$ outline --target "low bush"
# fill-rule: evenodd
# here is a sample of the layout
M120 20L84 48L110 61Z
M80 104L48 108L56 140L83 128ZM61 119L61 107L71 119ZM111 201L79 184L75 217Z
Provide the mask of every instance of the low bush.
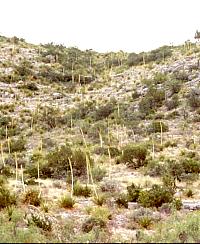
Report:
M20 152L25 150L26 140L22 137L21 137L17 139L11 139L10 142L10 151L11 153L16 152ZM9 148L8 150L8 144L7 142L4 144L5 150L6 151L8 152Z
M116 201L115 199L116 203L119 207L123 207L128 208L128 198L127 194L123 193L119 194L119 195L116 199Z
M169 129L168 126L164 123L160 121L153 121L147 128L148 133L161 133L161 130L162 128L162 132L166 132L170 130Z
M172 202L173 200L173 193L168 190L167 188L157 185L153 185L151 189L149 190L145 190L141 191L139 195L138 202L139 202L141 206L146 207L154 207L158 208L159 207L164 203Z
M100 186L102 192L106 192L113 193L117 192L119 189L118 182L113 180L106 180L102 182Z
M8 207L12 205L16 205L17 203L17 196L15 194L11 193L9 189L4 185L4 180L0 180L2 181L1 183L2 185L0 187L0 210L4 208Z
M40 206L40 205L42 201L42 197L40 196L40 192L36 189L31 188L33 189L28 189L25 193L23 197L23 203L32 205L36 206Z
M151 177L155 177L162 176L162 173L163 175L165 169L164 167L159 161L155 160L152 160L148 161L148 162L147 166L145 170L146 170L145 174L151 176Z
M94 196L92 200L93 200L93 201L96 205L101 206L106 202L107 198L107 197L104 193L100 193L100 194Z
M121 163L128 163L129 166L135 168L135 169L145 165L145 161L147 154L147 149L145 145L139 144L129 144L122 149L123 153L121 157L118 158L118 162Z
M77 176L86 175L87 170L86 157L86 153L80 150L81 149L72 151L72 149L67 145L63 146L62 145L59 149L58 147L48 153L46 157L47 163L41 170L43 171L45 170L48 174L49 177L58 178L64 178L70 170L69 161L69 157L70 159L72 164L73 170L74 175ZM88 156L91 166L93 165L93 160Z
M146 209L146 208L141 207L137 209L130 212L130 214L128 216L129 228L135 228L135 223L139 225L139 227L148 228L152 223L160 221L161 218L159 213L158 212L154 212L150 209Z
M130 186L127 186L127 190L128 194L127 192L128 201L133 202L137 202L137 201L139 197L139 195L142 189L140 186L136 186L133 182Z
M93 179L95 182L99 182L105 177L107 172L105 168L104 167L96 166L92 168L92 173Z
M82 185L78 182L76 182L74 186L73 192L75 196L81 196L88 197L90 196L92 192L91 188L86 185L84 186Z
M93 231L91 230L95 227L99 227L101 229L106 227L106 222L103 220L99 218L91 217L89 217L89 218L85 220L85 221L82 225L82 231L87 233L91 231Z
M59 206L63 208L70 209L74 207L75 201L70 195L66 195L62 196L59 200Z

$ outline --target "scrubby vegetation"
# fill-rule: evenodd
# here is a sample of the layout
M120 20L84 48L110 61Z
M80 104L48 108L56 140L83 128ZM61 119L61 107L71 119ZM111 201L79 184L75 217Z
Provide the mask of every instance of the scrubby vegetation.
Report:
M89 242L131 242L199 242L198 234L199 184L200 163L199 128L200 115L199 86L199 67L200 47L194 43L174 47L164 46L149 52L135 53L118 52L101 53L91 50L82 51L76 47L67 47L52 43L41 45L32 45L17 37L9 38L0 36L1 69L0 80L1 101L0 111L0 231L3 242L78 242L82 243Z

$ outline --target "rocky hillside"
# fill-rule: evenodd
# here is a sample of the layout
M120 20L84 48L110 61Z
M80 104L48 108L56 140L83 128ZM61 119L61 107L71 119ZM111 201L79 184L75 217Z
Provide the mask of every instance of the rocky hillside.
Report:
M2 181L1 188L8 190L8 198L4 192L0 192L0 217L8 222L9 228L5 230L5 243L19 238L19 242L26 242L26 233L32 242L40 240L48 241L75 242L96 241L100 242L141 241L158 241L157 235L151 235L158 232L157 222L171 221L171 214L175 209L180 219L188 218L187 209L196 210L200 205L198 201L200 194L199 188L200 158L199 152L200 120L200 91L199 87L200 75L200 47L193 43L186 43L182 46L172 47L164 46L150 52L137 54L120 52L116 53L98 53L92 50L82 51L75 47L67 48L61 45L49 44L38 46L26 43L24 39L0 37L0 125L1 157L0 164ZM174 227L174 235L162 240L175 242L180 241L180 233L188 240L196 242L200 235L192 234L183 229L179 230ZM25 216L15 220L14 215ZM7 219L7 212L11 217L12 221ZM31 235L34 228L37 235ZM16 229L12 233L12 224ZM23 239L20 233L25 233ZM4 183L5 177L8 181Z

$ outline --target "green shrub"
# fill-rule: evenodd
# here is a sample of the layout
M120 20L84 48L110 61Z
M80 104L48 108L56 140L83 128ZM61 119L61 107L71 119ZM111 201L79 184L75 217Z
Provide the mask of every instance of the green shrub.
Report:
M178 95L174 94L176 95L173 95L171 99L166 101L165 104L168 110L170 110L174 109L178 107L180 103L179 102Z
M109 155L108 150L108 148L106 147L99 147L95 149L94 153L99 155L100 154L107 155L107 156ZM112 158L119 156L121 153L119 149L115 147L109 147L111 159Z
M141 206L146 207L156 207L156 208L160 207L163 203L172 202L173 200L173 195L167 188L157 185L153 185L151 189L149 190L144 190L140 192L139 196L138 201L141 205Z
M193 193L192 189L188 189L185 191L185 195L189 198L193 197L194 193Z
M42 201L42 197L41 199L40 192L36 189L28 189L24 194L23 199L23 203L28 204L30 204L36 206L40 206L40 205Z
M145 160L147 155L147 149L145 145L135 144L129 144L122 149L123 153L122 156L118 159L120 163L128 163L129 166L134 168L138 168L144 165L145 164Z
M75 201L73 198L73 196L72 198L69 194L67 195L62 196L59 200L59 206L63 208L70 209L74 207Z
M130 186L127 186L127 193L128 191L127 198L128 196L128 201L133 202L137 202L137 201L139 197L139 195L141 191L142 190L140 186L136 186L133 182Z
M167 75L163 73L159 72L155 73L155 74L153 78L153 82L155 85L165 83L163 82L167 81Z
M160 221L161 218L159 213L155 212L154 213L151 209L147 209L145 208L141 207L139 208L134 210L130 212L130 214L128 216L129 228L131 228L131 229L136 227L135 224L135 223L139 224L139 227L148 228L153 222L157 222Z
M173 72L173 75L172 75L175 80L186 82L188 81L188 74L184 71L177 71Z
M103 181L100 186L102 192L106 192L113 193L117 192L119 189L118 182L113 180L108 180L110 179Z
M115 199L116 203L119 207L123 207L128 208L128 198L127 194L123 193L119 194L119 195L116 199L116 201Z
M107 172L105 168L98 166L94 166L96 167L92 168L92 173L93 179L95 182L99 182L105 177L106 173Z
M172 202L172 206L177 210L181 210L181 209L183 205L181 199L174 199Z
M10 150L12 153L15 152L20 152L25 150L26 140L22 137L21 137L17 139L11 139L10 142ZM5 147L6 145L6 151L8 151L8 145L6 142Z
M157 133L157 132L161 133L161 129L162 127L162 132L166 132L170 130L169 129L167 125L160 121L154 121L147 127L147 131L150 133Z
M88 197L90 196L92 191L91 188L86 185L86 186L81 185L79 182L76 182L74 186L73 192L75 196L81 196Z
M160 176L164 173L164 169L165 170L163 165L159 162L155 160L152 160L148 161L148 162L145 174L150 176L152 177L156 177Z
M139 103L139 110L140 112L146 114L144 115L148 115L155 112L157 108L158 108L163 105L163 103L165 99L165 93L164 91L157 88L153 86L150 86L145 96L146 97L143 97Z
M148 216L145 216L141 217L138 221L138 223L141 225L139 226L143 226L142 227L147 229L152 223L152 219Z
M8 165L4 165L6 166L2 166L0 170L1 174L4 176L9 177L13 176L13 172L12 168Z
M99 227L101 229L106 227L106 222L100 218L90 217L82 224L82 231L87 233L91 231L94 227Z
M198 89L197 91L194 89L192 89L189 93L187 98L189 106L194 109L198 108L200 107L200 103L199 92L200 92Z
M72 151L72 149L67 145L65 146L61 146L59 149L58 147L48 153L46 157L47 161L47 163L42 169L42 171L46 170L46 173L47 171L49 177L59 178L64 178L70 170L69 161L70 157L73 168L73 172L75 176L87 175L86 174L87 170L86 163L86 153L80 150L81 149ZM90 162L90 163L92 167L93 163L92 159L88 155Z
M52 224L53 224L50 218L49 217L49 216L43 214L39 214L33 213L31 215L31 221L38 227L45 231L51 231L52 229Z
M188 158L184 159L181 162L182 165L185 173L187 174L192 173L199 174L200 172L200 162L196 160L191 158L192 159L186 159Z
M0 187L0 210L4 208L8 207L12 205L16 205L17 203L17 197L16 195L11 193L9 189L5 186L3 182L2 181L2 185Z
M93 201L96 205L101 206L106 202L107 198L107 197L104 193L100 193L100 194L94 196L92 200L93 200Z
M105 105L98 108L95 113L94 116L94 118L96 121L101 120L107 118L110 114L114 112L114 104L109 103Z

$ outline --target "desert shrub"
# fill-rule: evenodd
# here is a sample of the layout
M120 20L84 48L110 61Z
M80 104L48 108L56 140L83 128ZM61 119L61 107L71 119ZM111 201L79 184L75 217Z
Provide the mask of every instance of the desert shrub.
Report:
M92 200L96 205L101 206L106 202L107 198L106 194L102 193L101 193L97 195L94 195L93 199Z
M176 160L168 159L166 162L166 172L167 172L175 178L175 179L180 180L182 179L180 178L182 173L184 172L184 168L181 162L180 162Z
M0 187L6 186L5 185L7 182L7 178L5 176L1 175L0 176Z
M169 89L171 94L169 95L172 95L178 93L179 93L179 92L181 89L182 85L182 81L178 80L172 80L168 83L168 87Z
M139 65L143 63L143 56L142 54L130 53L128 56L127 62L128 66L134 66Z
M18 75L22 80L25 80L27 76L32 75L33 73L32 68L33 68L31 63L28 61L24 59L25 60L23 60L18 64L20 65L15 65L14 70L14 74Z
M0 130L0 139L5 139L6 135L7 132L7 136L10 138L19 134L20 132L19 128L15 127L11 128L13 127L8 127L8 128L6 133L6 129L5 127L1 127Z
M118 183L117 181L111 180L108 179L108 180L103 181L100 186L102 192L106 192L113 193L117 192L119 190Z
M10 177L13 176L13 168L12 170L11 166L7 165L3 166L5 165L0 165L0 172L2 176Z
M40 206L40 205L42 201L42 197L40 196L40 192L36 189L35 189L31 188L33 189L29 189L24 193L23 200L22 199L23 203L28 204L30 204L36 206Z
M0 126L8 126L9 127L11 123L12 119L10 116L1 116L0 119Z
M82 231L87 233L91 231L94 227L99 227L101 229L106 227L106 221L102 220L101 218L89 217L89 218L85 220L85 221L82 225Z
M51 129L55 128L58 124L58 119L61 115L61 113L59 109L51 106L45 106L40 108L40 112L35 119L37 121L38 125L42 126L42 128L47 129Z
M17 196L15 194L11 193L9 189L4 185L4 182L2 182L2 185L0 187L0 210L4 208L8 207L12 205L16 205L17 203Z
M25 150L26 140L22 137L21 137L17 139L10 139L10 149L11 153L16 152L20 152L24 150ZM5 149L5 151L8 151L8 145L6 142L4 145Z
M92 209L91 212L91 216L97 218L101 219L106 221L112 219L112 215L109 209L110 208L104 207L96 207Z
M128 201L133 202L137 202L137 201L139 197L139 195L142 189L140 186L136 186L133 182L130 186L127 186L127 193Z
M31 213L31 222L32 222L38 227L45 231L50 231L52 230L52 226L53 224L51 220L48 215L37 213Z
M148 115L155 112L158 107L162 106L163 102L165 99L165 93L164 91L157 88L153 86L150 86L145 96L145 97L142 98L139 104L139 110L140 112L146 114L144 115Z
M69 209L74 207L75 201L68 193L67 195L63 195L59 200L59 202L58 202L60 207L64 208Z
M77 196L81 196L88 197L90 196L92 192L91 188L86 185L84 186L82 185L77 181L74 186L73 191L74 195Z
M143 243L160 243L158 242L167 243L194 243L199 242L200 236L200 218L199 214L196 213L196 211L194 211L187 214L184 214L180 216L178 212L172 215L164 221L162 225L157 225L155 229L154 235L150 235L145 233L141 233L140 237L138 241L138 242Z
M168 126L161 121L153 121L147 128L148 133L157 133L157 132L161 133L161 129L162 127L162 132L167 132L169 130Z
M38 185L38 181L37 183L36 178L32 177L25 179L24 182L26 185L33 185L31 186L35 185Z
M190 158L186 158L182 160L181 163L185 173L187 174L192 173L199 174L200 172L200 162L194 159Z
M72 151L72 150L68 145L64 145L59 148L58 147L49 152L46 157L47 161L45 168L48 171L50 171L49 175L52 177L56 178L65 177L67 173L70 169L69 164L69 158L70 158L73 168L73 172L75 176L78 176L85 175L87 170L86 163L86 153L80 150L81 149ZM88 155L91 165L93 165L93 163L92 159Z
M165 148L170 147L177 147L177 143L178 144L176 140L169 140L164 143L164 147L167 147Z
M165 169L163 165L157 161L155 160L149 160L147 166L146 171L145 175L146 174L152 177L156 177L161 176L164 172Z
M138 222L140 225L141 226L144 228L148 228L152 223L152 219L148 216L145 216L141 217L138 221Z
M167 190L173 193L175 193L176 187L176 178L168 172L165 172L162 177L163 187L167 189L169 189Z
M153 82L155 85L160 84L161 84L166 81L167 81L167 75L163 73L159 72L155 73L155 74L153 78Z
M181 209L183 205L181 199L174 199L171 204L172 204L173 207L177 210L181 210Z
M173 95L171 99L166 101L165 104L168 110L171 110L177 108L179 106L179 102L178 95L174 94L176 95Z
M149 190L144 190L140 192L139 196L138 201L141 205L141 206L146 207L156 207L156 208L160 207L163 203L172 202L173 200L173 193L168 190L167 188L157 185L153 185L151 189Z
M99 182L105 177L107 172L105 168L105 167L96 166L92 168L92 173L93 179L95 182Z
M35 83L31 82L29 83L27 83L25 88L26 88L32 91L38 91L39 89Z
M170 46L165 45L161 47L160 47L149 52L146 59L146 62L151 62L153 61L160 62L166 58L172 56L172 51Z
M175 80L187 82L188 80L188 73L187 73L184 71L176 71L174 72L173 72L172 76Z
M145 160L147 155L147 149L145 145L139 144L129 144L122 149L123 153L121 157L118 159L120 163L128 163L129 166L134 168L138 168L144 165L145 164Z
M189 198L193 197L194 193L193 193L192 189L188 189L185 191L185 195Z
M137 91L136 88L132 93L131 97L133 98L131 99L136 99L140 97L140 95Z
M187 99L188 103L191 108L195 109L200 107L200 100L199 96L200 92L199 90L192 89L189 93L187 97Z
M116 201L115 199L116 203L119 207L123 207L128 208L128 198L127 194L123 193L119 194L119 195L116 199Z
M119 156L121 153L119 149L115 147L109 147L111 159L112 158ZM107 155L107 156L109 155L108 150L108 148L106 147L99 147L95 149L94 152L94 153L99 154Z
M148 228L152 223L160 221L161 218L159 213L155 212L152 211L152 210L145 208L141 207L135 210L130 212L128 216L128 227L132 229L133 228L135 228L135 225L133 224L137 223L140 226L144 228Z
M114 112L114 104L109 103L100 107L95 111L94 118L96 121L101 120L107 118L110 114Z

